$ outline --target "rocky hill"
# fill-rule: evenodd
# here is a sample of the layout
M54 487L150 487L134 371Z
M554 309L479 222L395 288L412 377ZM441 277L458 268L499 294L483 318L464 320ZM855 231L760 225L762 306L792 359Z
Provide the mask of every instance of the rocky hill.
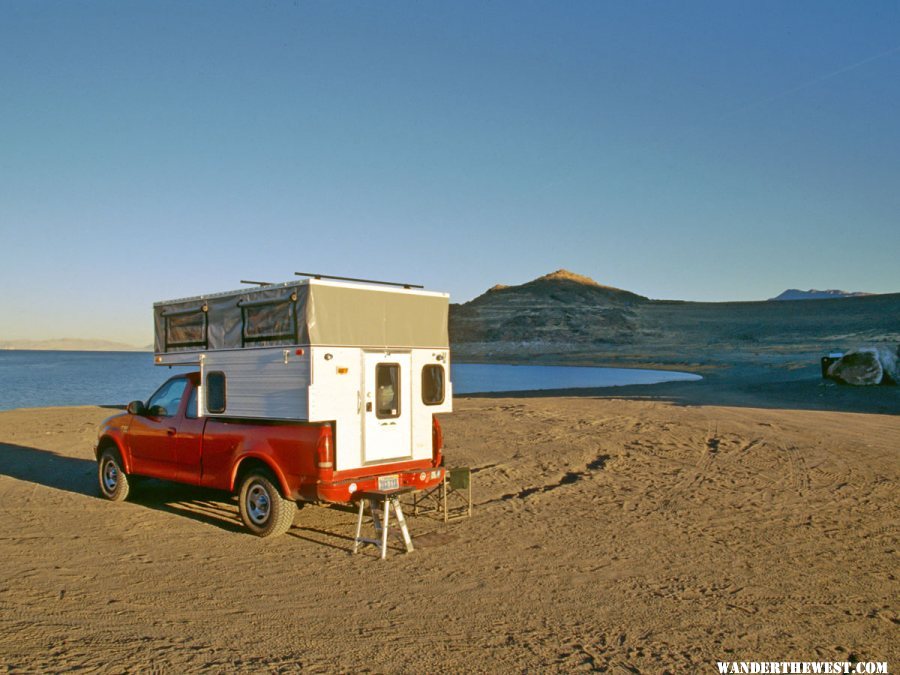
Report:
M562 269L519 286L495 286L470 302L452 307L450 326L451 341L457 343L514 343L533 348L550 348L568 351L575 345L585 346L597 343L617 342L630 337L636 329L634 307L647 301L645 297L619 289L601 285L589 278Z
M801 303L769 301L710 303L653 300L624 290L598 284L595 280L561 270L518 286L496 286L469 302L450 306L450 335L456 360L467 361L605 364L677 368L693 368L737 363L782 365L818 363L819 356L833 350L845 351L862 344L900 343L900 294L873 295L823 300L809 300Z

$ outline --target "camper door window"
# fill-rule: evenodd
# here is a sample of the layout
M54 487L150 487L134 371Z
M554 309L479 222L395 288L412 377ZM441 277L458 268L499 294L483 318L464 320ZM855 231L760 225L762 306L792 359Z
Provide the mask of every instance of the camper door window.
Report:
M386 364L382 363L376 365L376 416L381 419L388 418L395 418L400 416L400 364Z

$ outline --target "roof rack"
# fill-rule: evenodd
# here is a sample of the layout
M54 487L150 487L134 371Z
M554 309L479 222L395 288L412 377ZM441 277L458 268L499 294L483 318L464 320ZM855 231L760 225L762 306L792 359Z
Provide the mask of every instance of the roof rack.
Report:
M302 272L293 273L298 276L304 276L319 279L326 279L377 284L402 287L406 289L424 289L423 285L412 284L400 282L395 282L346 277Z

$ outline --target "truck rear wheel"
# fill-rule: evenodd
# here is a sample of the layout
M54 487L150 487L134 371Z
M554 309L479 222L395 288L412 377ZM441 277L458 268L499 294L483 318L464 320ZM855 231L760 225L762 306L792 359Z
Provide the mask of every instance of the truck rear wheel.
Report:
M297 509L296 503L281 496L274 479L269 472L257 469L248 473L242 481L239 496L239 509L242 522L251 532L261 537L269 537L283 534L290 529Z
M123 501L127 498L130 489L129 480L117 451L106 447L100 454L98 461L98 475L100 491L103 496L112 501Z

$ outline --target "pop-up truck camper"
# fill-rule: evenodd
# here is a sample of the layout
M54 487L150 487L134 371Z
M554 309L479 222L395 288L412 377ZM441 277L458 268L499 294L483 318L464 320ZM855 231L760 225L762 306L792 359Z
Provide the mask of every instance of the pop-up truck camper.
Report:
M196 371L171 377L146 401L130 402L126 413L108 419L100 429L97 450L101 494L113 500L126 498L132 477L148 476L237 492L242 520L251 531L265 537L288 530L298 502L349 502L362 491L397 488L428 489L443 481L441 430L435 414L452 410L452 385L449 378L448 295L405 285L381 285L315 277L283 283L154 303L155 363L162 366L195 366Z

